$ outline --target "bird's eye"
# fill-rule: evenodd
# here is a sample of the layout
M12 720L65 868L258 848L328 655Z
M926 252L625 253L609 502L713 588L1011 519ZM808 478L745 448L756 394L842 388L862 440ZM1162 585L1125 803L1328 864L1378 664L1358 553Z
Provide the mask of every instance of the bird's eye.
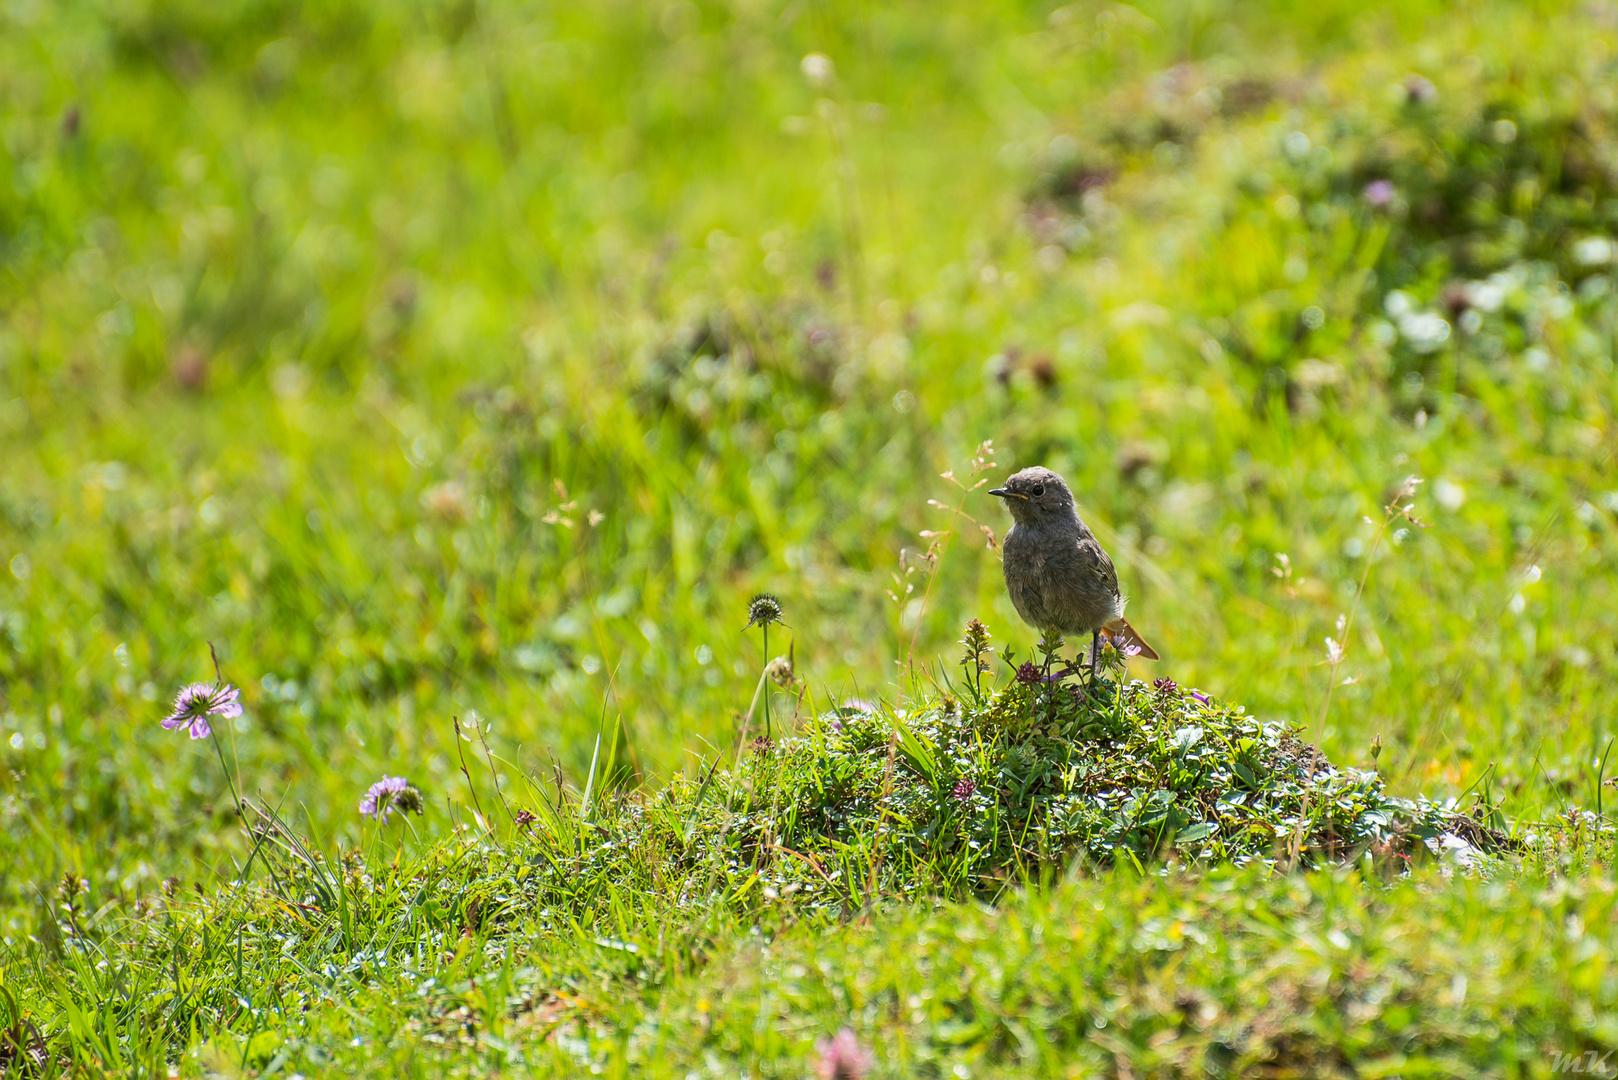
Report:
M1042 484L1038 484L1032 490L1032 495L1037 498L1043 496L1046 487Z

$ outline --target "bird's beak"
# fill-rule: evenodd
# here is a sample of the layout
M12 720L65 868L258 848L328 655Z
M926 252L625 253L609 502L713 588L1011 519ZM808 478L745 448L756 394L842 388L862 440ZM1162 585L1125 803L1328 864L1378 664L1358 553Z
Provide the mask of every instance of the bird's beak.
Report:
M1026 500L1027 496L1007 490L1003 488L991 489L988 494L1005 498L1008 497L1014 497Z

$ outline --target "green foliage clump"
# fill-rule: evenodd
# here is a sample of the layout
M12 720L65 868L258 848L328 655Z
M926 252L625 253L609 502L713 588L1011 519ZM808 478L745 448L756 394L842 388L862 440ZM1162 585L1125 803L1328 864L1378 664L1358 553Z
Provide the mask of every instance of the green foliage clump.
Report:
M1384 860L1446 835L1465 849L1499 849L1505 838L1450 808L1391 796L1376 772L1333 766L1286 724L1262 721L1241 709L1181 688L1102 678L1089 684L1013 684L973 706L948 701L909 710L845 710L822 717L814 732L754 751L733 778L721 778L716 786L728 790L725 827L712 834L752 852L771 884L846 902L862 894L960 896L995 893L1007 885L1061 872L1076 858L1092 865L1263 861L1291 866L1331 865L1369 853Z
M655 795L620 798L599 809L586 831L535 832L529 851L536 872L524 889L529 907L566 919L588 910L586 881L634 882L676 898L678 905L706 905L721 897L744 908L791 896L793 907L847 909L904 898L987 898L1081 868L1260 864L1284 868L1327 867L1364 861L1383 875L1435 852L1475 872L1489 873L1494 855L1521 848L1519 842L1448 804L1394 797L1375 771L1336 767L1298 737L1299 731L1195 691L1103 676L1084 683L1013 683L968 705L948 696L907 709L861 704L825 713L794 738L753 741L730 772L711 769L703 779L678 778Z

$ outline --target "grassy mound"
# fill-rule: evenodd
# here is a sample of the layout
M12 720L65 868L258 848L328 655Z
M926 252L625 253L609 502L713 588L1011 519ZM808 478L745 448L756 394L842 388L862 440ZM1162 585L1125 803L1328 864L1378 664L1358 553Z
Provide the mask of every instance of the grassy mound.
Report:
M719 891L738 902L794 896L809 906L858 907L876 898L993 897L1007 886L1050 877L1074 865L1251 863L1314 868L1370 857L1373 863L1401 865L1419 852L1438 852L1475 869L1514 841L1451 806L1390 796L1377 772L1336 766L1299 738L1299 732L1163 679L1154 685L1105 675L1043 680L1026 666L1022 677L999 690L941 699L910 709L856 703L822 715L796 737L748 743L732 769L677 780L653 797L624 799L594 817L586 839L572 826L535 837L541 868L524 886L531 903L573 909L581 881L597 875L621 881L640 875L660 891L706 905Z

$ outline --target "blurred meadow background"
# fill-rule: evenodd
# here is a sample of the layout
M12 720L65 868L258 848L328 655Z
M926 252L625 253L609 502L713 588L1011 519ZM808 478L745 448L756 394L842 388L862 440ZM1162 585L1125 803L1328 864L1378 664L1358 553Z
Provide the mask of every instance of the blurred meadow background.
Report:
M961 489L988 440L994 481L1029 463L1062 471L1120 568L1134 622L1165 657L1135 674L1168 676L1308 730L1335 762L1378 768L1396 793L1447 798L1487 788L1506 814L1540 819L1602 803L1618 670L1614 265L1618 263L1618 7L1596 3L1421 2L857 3L833 0L554 4L491 0L5 0L0 5L0 866L0 924L11 949L35 932L47 889L71 870L113 898L150 894L165 877L212 882L245 852L209 754L157 726L179 684L211 677L210 641L247 711L226 733L246 784L335 846L359 839L358 796L382 772L411 776L435 808L466 800L451 717L481 718L496 752L523 770L582 782L602 731L619 746L607 781L657 784L732 746L764 657L743 627L753 592L781 597L797 671L816 700L920 695L973 616L1024 657L1037 636L1014 617L984 533L1009 523L993 498ZM1384 504L1412 474L1419 527L1377 532ZM418 825L431 838L455 820L431 811ZM1340 665L1326 659L1354 608Z

